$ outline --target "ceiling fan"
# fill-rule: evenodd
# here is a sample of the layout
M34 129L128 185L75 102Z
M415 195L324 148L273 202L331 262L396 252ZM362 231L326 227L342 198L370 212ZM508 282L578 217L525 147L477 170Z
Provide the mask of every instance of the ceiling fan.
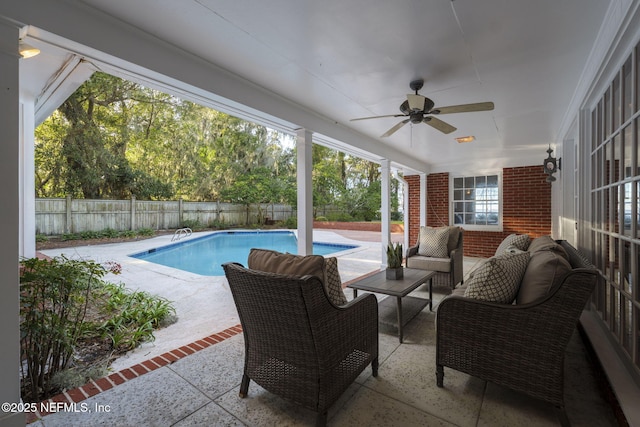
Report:
M433 116L435 115L467 112L486 111L493 110L494 106L493 102L485 102L434 108L434 102L430 99L417 93L424 85L424 79L418 79L410 82L410 88L415 91L415 94L407 94L407 100L402 103L399 108L402 114L376 116L351 119L353 121L390 117L407 117L384 133L381 137L388 137L394 133L409 122L416 124L420 123L424 123L446 134L454 132L457 128Z

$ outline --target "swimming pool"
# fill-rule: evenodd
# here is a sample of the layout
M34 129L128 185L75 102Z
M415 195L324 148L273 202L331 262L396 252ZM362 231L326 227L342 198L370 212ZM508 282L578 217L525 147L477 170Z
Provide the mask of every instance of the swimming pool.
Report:
M238 262L245 265L251 248L273 249L282 252L297 253L297 239L294 233L290 231L226 231L211 234L129 255L131 257L207 276L219 276L224 274L221 264L228 262ZM313 254L320 255L326 255L358 247L353 245L313 242Z

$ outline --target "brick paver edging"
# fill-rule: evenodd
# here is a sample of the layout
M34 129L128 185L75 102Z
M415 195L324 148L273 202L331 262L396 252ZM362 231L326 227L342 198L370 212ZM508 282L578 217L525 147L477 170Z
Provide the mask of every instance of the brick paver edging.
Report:
M240 324L234 326L163 354L130 367L95 380L92 380L82 386L69 390L67 390L45 401L44 402L54 407L56 403L63 405L67 405L80 402L99 393L110 389L125 382L143 375L154 370L173 363L182 358L232 337L243 332ZM31 423L52 412L43 412L37 411L27 413L27 423Z

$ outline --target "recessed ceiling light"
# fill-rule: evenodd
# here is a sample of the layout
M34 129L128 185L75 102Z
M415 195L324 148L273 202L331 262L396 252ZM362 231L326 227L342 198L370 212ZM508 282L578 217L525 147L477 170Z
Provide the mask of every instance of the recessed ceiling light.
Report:
M460 137L455 138L458 143L466 143L471 142L475 140L475 137L471 135L472 136L468 136Z

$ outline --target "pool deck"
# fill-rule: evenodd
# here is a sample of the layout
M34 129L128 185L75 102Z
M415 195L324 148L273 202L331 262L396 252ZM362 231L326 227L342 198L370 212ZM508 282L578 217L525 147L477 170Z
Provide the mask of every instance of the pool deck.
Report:
M178 322L155 332L156 341L145 344L114 361L112 368L117 371L140 363L208 336L212 333L230 328L240 323L225 276L203 276L130 257L129 255L165 245L171 244L171 234L153 238L131 242L45 250L41 253L51 257L63 254L70 258L88 258L100 263L110 261L118 262L122 267L122 274L115 276L110 274L104 279L117 283L124 283L127 288L138 291L144 291L164 297L173 302L178 318ZM342 251L335 254L339 259L338 264L342 281L347 282L380 268L382 249L380 245L380 233L363 231L329 230L314 230L313 237L314 242L323 242L358 245L358 248ZM213 232L200 232L182 240L193 239ZM402 241L403 234L392 234L392 241ZM350 292L345 292L350 299Z

